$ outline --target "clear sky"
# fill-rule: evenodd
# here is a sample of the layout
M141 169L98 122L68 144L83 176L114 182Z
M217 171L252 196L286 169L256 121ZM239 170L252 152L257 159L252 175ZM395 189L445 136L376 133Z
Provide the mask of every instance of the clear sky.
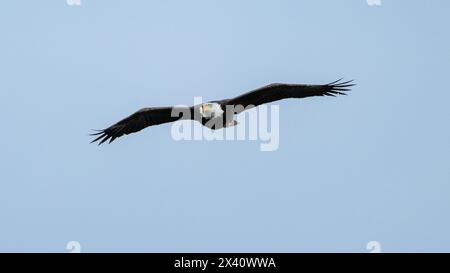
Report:
M0 118L1 122L0 187L0 251L66 252L67 241L79 241L83 252L116 251L161 252L235 252L365 252L368 241L379 241L384 252L450 251L450 118L448 77L450 69L450 1L382 0L382 6L369 6L365 0L304 0L151 1L81 0L81 6L68 6L65 0L11 0L0 3ZM191 104L195 95L208 100L227 98L272 82L305 83L326 83L341 77L356 79L357 85L349 96L287 100L276 103L280 108L280 146L276 152L260 152L258 141L173 141L170 124L149 128L141 133L122 138L108 146L90 145L90 129L104 128L144 106Z

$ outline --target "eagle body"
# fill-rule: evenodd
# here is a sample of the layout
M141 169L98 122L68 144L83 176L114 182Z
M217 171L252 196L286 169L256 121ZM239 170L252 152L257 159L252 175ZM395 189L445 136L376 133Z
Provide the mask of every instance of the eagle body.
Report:
M277 83L264 86L233 98L204 103L187 108L169 107L154 107L144 108L124 119L109 127L90 135L97 136L92 142L99 142L99 146L107 141L112 142L119 137L140 131L145 128L152 126L175 121L182 119L191 119L200 122L205 126L211 129L218 129L235 125L238 123L234 120L234 116L244 111L257 106L275 101L292 98L302 98L320 96L328 96L345 95L354 84L350 81L343 82L341 79L330 83L321 85L299 84L289 84ZM187 109L190 115L178 115L173 113L186 112Z
M219 102L215 101L213 102L209 102L198 105L198 112L201 118L198 120L194 118L194 120L200 121L202 125L210 129L214 130L233 126L237 124L237 123L234 119L235 112L224 103L225 101ZM194 105L194 109L196 108Z

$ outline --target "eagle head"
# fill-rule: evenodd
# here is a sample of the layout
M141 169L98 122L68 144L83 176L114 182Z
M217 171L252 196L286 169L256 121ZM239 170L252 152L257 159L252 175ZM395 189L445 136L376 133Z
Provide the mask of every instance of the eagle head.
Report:
M199 110L202 117L208 119L215 118L221 116L223 113L224 112L218 103L204 103L200 105Z

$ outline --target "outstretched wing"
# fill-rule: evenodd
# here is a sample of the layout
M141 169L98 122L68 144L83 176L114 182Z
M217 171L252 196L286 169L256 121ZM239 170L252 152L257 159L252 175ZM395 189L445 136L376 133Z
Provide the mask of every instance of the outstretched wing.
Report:
M151 126L175 121L181 118L180 117L172 116L172 112L174 109L174 107L159 107L155 108L144 108L135 113L128 117L109 127L91 135L98 137L91 142L91 143L99 141L99 145L109 140L109 143L113 142L116 138L133 133L137 132L147 127ZM179 113L187 110L191 111L190 109L184 108L180 108L177 112Z
M240 105L245 108L259 105L279 100L290 98L302 98L316 96L325 96L346 95L345 91L350 91L350 87L354 86L353 81L347 81L343 82L340 79L331 83L322 85L292 84L286 84L278 83L272 84L262 87L226 101L223 103L227 105Z

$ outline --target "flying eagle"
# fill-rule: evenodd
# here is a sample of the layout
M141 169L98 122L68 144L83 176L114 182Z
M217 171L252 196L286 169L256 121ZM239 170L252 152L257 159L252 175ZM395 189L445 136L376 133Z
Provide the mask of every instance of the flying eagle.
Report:
M156 107L144 108L124 119L109 127L91 135L96 137L91 143L99 141L99 145L109 140L109 143L113 142L116 138L133 133L137 132L147 127L176 121L182 119L189 119L199 121L205 126L211 129L218 129L236 125L237 123L234 119L234 115L238 114L253 107L263 104L279 100L290 98L302 98L316 96L325 96L346 95L345 91L350 91L350 87L354 86L353 81L347 81L343 82L342 79L323 85L293 84L274 83L243 94L234 98L207 102L187 108L179 107ZM180 117L179 113L185 113L187 110L188 114Z

